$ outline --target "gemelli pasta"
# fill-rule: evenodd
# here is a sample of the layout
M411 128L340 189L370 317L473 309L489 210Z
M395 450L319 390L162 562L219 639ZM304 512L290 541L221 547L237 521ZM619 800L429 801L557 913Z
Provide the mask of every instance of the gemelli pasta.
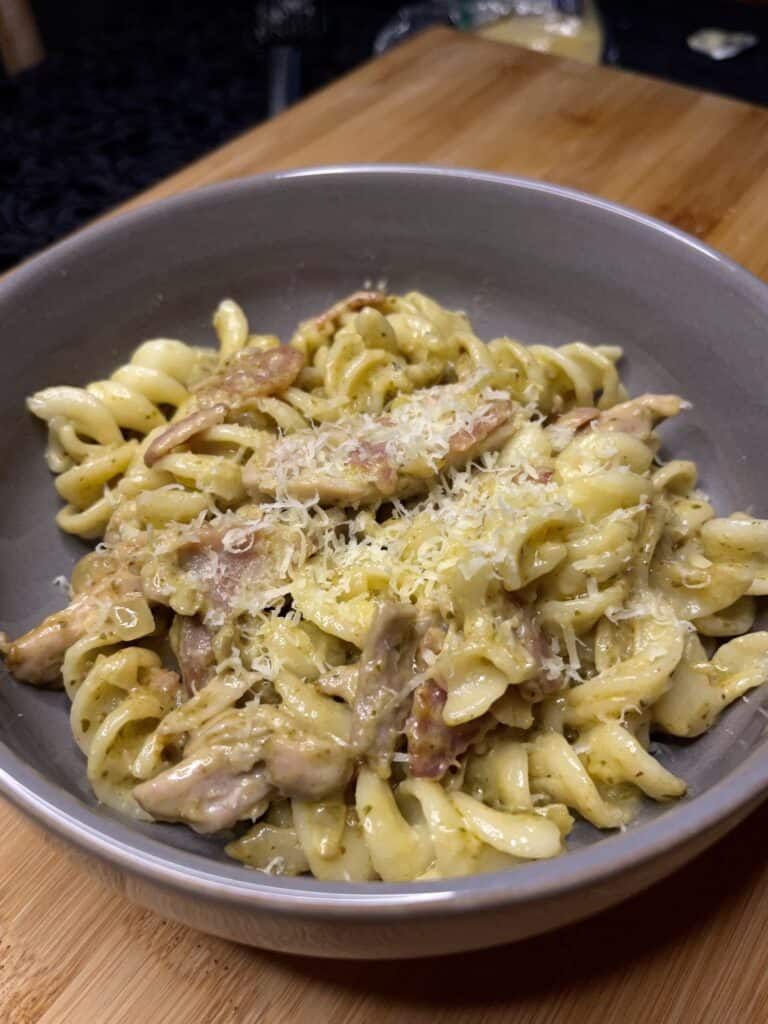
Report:
M598 829L622 829L646 798L664 802L684 796L687 787L653 755L652 733L692 739L710 729L726 706L768 678L768 633L752 631L756 599L768 592L768 523L743 512L720 518L698 485L693 462L659 460L656 425L687 408L675 395L628 396L617 373L620 348L572 343L558 348L476 337L467 318L422 295L361 291L301 324L286 346L274 335L252 333L242 308L226 299L214 314L218 351L163 338L146 342L108 379L82 387L54 386L31 396L27 405L48 427L47 459L64 504L56 519L62 530L98 542L72 572L69 605L2 649L13 676L32 685L63 685L71 702L71 725L97 799L133 818L179 823L221 837L230 856L260 871L337 880L417 880L488 871L560 854L577 815Z

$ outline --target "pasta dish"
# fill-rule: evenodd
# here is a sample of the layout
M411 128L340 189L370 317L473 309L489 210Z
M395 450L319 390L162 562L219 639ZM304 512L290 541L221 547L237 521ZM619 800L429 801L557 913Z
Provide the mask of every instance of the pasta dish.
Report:
M465 317L416 292L404 295L359 291L299 326L289 343L251 331L242 308L226 299L215 312L216 351L162 338L145 342L107 381L46 388L27 401L48 429L47 460L64 503L56 519L62 530L99 543L73 569L69 605L2 649L11 674L30 685L63 686L71 702L71 726L98 801L136 819L183 823L201 834L219 833L231 857L265 872L340 880L420 880L494 870L561 853L576 815L600 829L622 829L646 798L665 802L685 795L686 785L654 755L653 735L693 738L709 730L725 707L768 678L768 632L752 632L757 597L768 593L768 523L742 512L720 518L700 490L692 461L660 461L655 426L687 408L675 395L628 396L617 373L618 347L524 345L507 337L479 341Z

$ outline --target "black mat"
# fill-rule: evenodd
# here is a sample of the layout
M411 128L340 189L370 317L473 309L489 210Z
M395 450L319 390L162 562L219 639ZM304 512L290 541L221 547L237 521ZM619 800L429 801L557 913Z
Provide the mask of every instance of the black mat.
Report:
M256 0L32 0L49 56L43 64L10 80L0 77L0 270L8 267L262 120L267 113L267 53L255 38ZM762 102L768 102L768 10L739 4L653 0L601 0L608 29L607 59L619 65ZM325 36L302 41L304 93L320 87L369 56L374 36L403 0L326 0ZM755 27L762 37L760 46L734 60L717 64L686 49L685 36L707 23L727 27Z

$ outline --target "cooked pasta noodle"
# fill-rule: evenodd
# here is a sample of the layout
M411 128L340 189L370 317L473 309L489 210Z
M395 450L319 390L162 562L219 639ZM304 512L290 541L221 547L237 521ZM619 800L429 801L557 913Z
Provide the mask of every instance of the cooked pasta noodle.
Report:
M71 725L97 799L134 818L180 822L202 833L221 834L231 857L259 870L345 881L408 881L495 870L562 853L576 814L598 829L624 828L644 800L667 801L684 796L687 786L659 760L649 742L654 732L691 739L711 728L727 705L768 680L768 632L752 632L758 598L768 593L768 523L744 512L717 518L688 461L659 462L656 424L686 408L674 395L645 395L630 400L618 376L618 347L524 345L505 336L483 344L464 314L447 310L425 295L357 292L299 327L286 347L270 334L252 334L243 309L226 299L214 314L217 351L163 339L145 342L106 382L49 388L29 398L29 409L49 426L48 461L64 504L56 520L67 532L104 541L74 569L69 606L3 649L15 676L36 685L63 684L71 703Z

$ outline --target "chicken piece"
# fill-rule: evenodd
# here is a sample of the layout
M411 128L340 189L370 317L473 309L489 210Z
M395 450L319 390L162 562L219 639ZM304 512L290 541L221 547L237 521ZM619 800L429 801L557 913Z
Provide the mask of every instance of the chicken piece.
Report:
M596 429L626 433L633 435L646 442L651 439L652 430L661 420L677 416L684 408L689 408L689 404L676 395L665 395L645 394L601 412L596 424Z
M280 393L292 384L303 367L306 360L300 351L288 346L265 350L245 349L237 353L223 371L213 375L192 390L191 400L196 409L183 418L172 423L158 434L149 445L144 456L145 464L150 467L171 450L205 430L224 421L227 415L239 413L251 399Z
M212 674L215 664L215 658L211 633L197 616L179 616L176 621L177 625L171 633L171 645L178 662L184 687L188 696L194 695L206 685Z
M370 766L383 778L389 777L391 759L397 737L402 730L408 711L410 684L415 672L415 656L418 639L416 631L416 612L410 605L384 605L379 610L367 636L359 664L357 685L353 707L351 745L358 755L366 758Z
M371 503L394 496L403 497L425 490L431 480L450 467L463 466L482 453L500 447L517 428L520 407L511 400L499 398L497 392L484 393L457 383L425 389L400 399L382 415L351 414L316 428L303 429L278 439L255 454L243 471L243 484L256 498L286 496L303 501L316 499L322 504L355 505Z
M271 783L262 768L237 774L228 767L226 755L218 750L191 757L134 788L133 795L137 803L156 820L185 822L197 832L206 834L230 828L239 820L262 813L266 808L266 801L272 791Z
M366 307L373 307L383 312L387 308L389 300L385 292L370 290L360 290L337 302L314 320L314 327L323 334L333 334L338 327L342 316L346 313L357 312Z
M16 679L40 686L56 684L59 680L62 663L68 649L85 635L98 630L110 606L116 598L141 594L141 579L129 570L119 570L112 576L105 577L90 591L78 594L66 608L49 616L34 628L6 646L5 657L7 668Z
M358 671L358 665L344 665L332 669L317 679L314 684L321 693L334 697L340 697L349 704L353 704L357 687Z
M348 752L331 739L294 730L287 732L277 731L268 740L265 752L265 768L268 778L283 797L312 801L319 801L343 789L352 774L352 762Z
M66 651L85 634L95 627L102 614L102 606L92 595L84 594L79 596L66 608L49 616L40 624L8 645L5 654L7 668L16 679L36 685L43 686L56 683L59 679L62 662Z
M459 726L449 727L443 719L443 712L447 699L447 693L435 679L428 679L417 686L414 692L411 710L405 725L408 748L410 773L415 777L421 778L440 779L452 764L475 742L496 725L491 715L485 715Z
M263 813L265 803L272 795L314 801L320 800L343 789L353 772L350 752L331 739L310 734L288 716L261 706L250 715L236 710L231 714L239 717L236 726L217 743L189 754L183 761L136 787L132 793L140 806L155 819L186 822L198 832L207 833L232 827L237 821Z
M221 403L210 407L200 409L174 422L155 437L146 450L144 456L144 462L146 466L151 468L156 462L175 448L185 443L209 428L224 422L227 414L227 407Z

